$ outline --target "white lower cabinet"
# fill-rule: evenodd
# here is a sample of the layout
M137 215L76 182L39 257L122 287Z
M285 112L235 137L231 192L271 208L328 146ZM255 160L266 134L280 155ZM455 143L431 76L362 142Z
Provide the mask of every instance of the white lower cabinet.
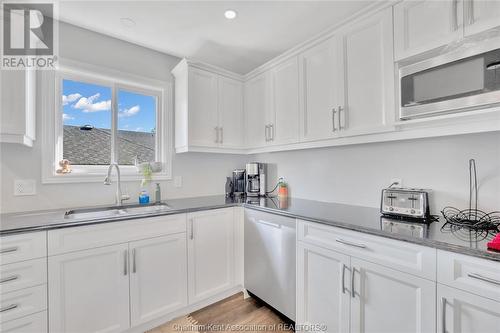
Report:
M298 244L297 310L297 323L306 327L310 325L316 325L327 332L369 332L422 333L435 332L435 282L404 273L340 253L305 243Z
M192 304L229 289L234 286L234 213L233 208L228 208L192 213L188 214L188 279L189 303Z
M0 332L5 333L47 333L47 311L43 311L34 314L17 319L6 322L0 323Z
M121 332L129 327L129 278L128 255L128 243L86 250L50 257L48 262L49 280L49 332L80 332L84 333L95 332Z
M440 307L439 311L438 332L469 333L498 333L500 328L500 303L489 299L466 292L453 288L438 284L437 292L438 300Z
M135 326L162 316L187 305L187 268L186 245L186 234L182 233L133 242L130 243L130 297L131 325Z
M297 256L297 265L298 269L297 282L297 323L313 327L312 325L319 325L319 329L313 329L313 331L323 330L329 333L337 332L342 333L349 332L350 286L348 286L349 281L349 275L350 257L340 253L318 247L308 244L298 243Z
M352 287L354 294L351 301L351 332L367 332L422 333L435 332L435 301L436 297L435 282L404 273L356 258L351 258L351 268L353 276L351 274Z

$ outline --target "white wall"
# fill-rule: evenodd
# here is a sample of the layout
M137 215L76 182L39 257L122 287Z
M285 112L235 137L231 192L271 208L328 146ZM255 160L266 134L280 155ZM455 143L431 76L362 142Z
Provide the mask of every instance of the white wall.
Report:
M9 144L0 144L1 187L0 208L1 213L21 211L73 207L100 204L113 204L115 185L105 186L101 183L73 184L41 184L41 140L37 139L33 148ZM156 79L173 82L170 72L180 59L67 24L60 24L60 56L62 57ZM168 198L220 194L224 194L225 177L230 175L233 169L244 167L246 156L225 156L214 154L190 154L174 155L173 166L173 176L182 176L183 183L181 188L175 188L172 181L161 181L163 198ZM37 194L33 196L13 196L14 179L36 179ZM139 190L139 181L134 182L126 182L124 186L132 196L131 202L137 202L137 194ZM37 136L41 138L41 118L37 109Z
M278 176L283 176L289 184L291 195L295 197L375 207L379 207L381 189L388 186L392 178L403 178L403 186L433 189L432 208L435 213L447 205L451 205L466 208L468 204L469 183L468 176L468 160L473 157L477 163L479 190L479 206L487 211L500 210L500 132L414 140L358 145L256 155L251 158L256 161L270 163L270 181L268 185L271 189Z

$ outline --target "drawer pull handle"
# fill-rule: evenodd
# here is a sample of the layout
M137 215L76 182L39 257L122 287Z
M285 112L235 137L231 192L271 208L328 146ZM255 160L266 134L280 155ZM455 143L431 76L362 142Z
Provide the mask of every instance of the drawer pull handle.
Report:
M0 309L0 313L15 309L19 306L16 304L12 304L5 307L1 308Z
M468 275L471 279L472 278L484 281L490 283L498 285L500 285L500 280L496 280L488 277L485 277L475 273L468 273Z
M345 275L346 265L344 264L342 264L342 280L341 278L342 282L341 281L342 285L342 292L344 295L346 290L345 283Z
M271 227L278 228L278 229L281 228L281 225L276 223L270 222L263 220L256 220L256 222L262 224L262 225L266 225Z
M18 279L20 277L17 275L13 275L15 276L12 276L0 279L0 284L13 281Z
M354 298L355 298L355 274L356 270L355 267L352 267L351 274L351 297Z
M441 325L442 325L441 329L442 333L447 333L446 326L446 307L447 301L445 297L442 297L441 300L441 314L442 320Z
M346 245L357 247L360 248L366 248L367 246L365 244L357 243L352 242L344 240L340 238L339 238L335 241Z
M17 245L16 247L11 247L5 248L0 250L0 253L9 253L14 252L18 250L18 249Z

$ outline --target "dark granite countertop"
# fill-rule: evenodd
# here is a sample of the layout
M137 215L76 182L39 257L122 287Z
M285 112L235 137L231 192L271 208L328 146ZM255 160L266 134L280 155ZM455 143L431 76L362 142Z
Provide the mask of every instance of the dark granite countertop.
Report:
M158 213L132 216L121 216L99 220L83 220L67 219L63 216L67 209L61 210L40 211L25 213L0 214L0 235L7 235L17 233L102 223L156 216L184 213L235 206L243 206L248 208L334 226L436 248L492 260L500 262L500 252L488 250L486 246L487 240L468 233L462 230L452 230L446 226L442 218L429 224L415 224L407 221L383 218L378 209L374 208L291 198L285 201L281 201L276 198L240 198L234 199L221 196L209 196L167 200L166 203L173 209Z

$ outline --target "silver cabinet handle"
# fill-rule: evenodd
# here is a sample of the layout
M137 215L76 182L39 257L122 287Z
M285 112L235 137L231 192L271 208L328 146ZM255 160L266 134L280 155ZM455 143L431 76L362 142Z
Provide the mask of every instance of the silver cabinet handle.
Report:
M474 12L474 0L470 0L468 1L469 3L468 20L468 25L473 25L475 23Z
M274 141L274 124L270 124L269 127L270 125L270 141Z
M125 250L124 253L124 260L123 275L127 275L128 273L128 250Z
M342 126L341 117L341 115L344 110L345 109L341 106L339 106L338 109L338 116L339 130L346 128L344 127L346 126Z
M0 252L1 253L9 253L17 251L19 249L16 245L15 247L10 247L1 249Z
M13 275L15 276L12 276L0 279L0 284L13 281L18 279L20 277L17 275Z
M222 144L224 140L224 136L223 127L220 127L220 143Z
M355 267L352 267L351 272L351 294L352 298L355 298L355 289L354 284L355 286L355 273L356 271Z
M217 125L215 128L214 126L215 134L215 143L219 143L219 128Z
M332 111L332 132L335 132L336 131L335 120L335 114L337 113L336 108L333 108Z
M132 272L135 273L136 273L136 250L135 247L132 251L132 261L133 259L132 266Z
M342 293L344 293L344 295L346 290L345 285L345 275L346 265L344 264L342 264L342 274L341 278L342 288Z
M458 0L453 0L452 3L452 15L453 23L452 21L453 29L454 30L458 30Z
M493 284L500 285L500 280L498 280L483 276L479 274L473 273L468 273L468 277L484 281L485 282L491 283Z
M270 222L263 220L256 220L256 222L261 224L266 225L271 227L280 229L281 227L281 225L277 223Z
M16 304L13 304L0 308L0 313L15 309L19 306Z
M441 300L441 307L442 325L441 330L442 328L442 333L446 333L446 305L447 301L445 297L442 297Z
M192 217L190 220L190 239L193 240L194 238L194 229L193 231L194 225Z
M269 126L270 125L265 125L265 141L268 142L269 140L268 132Z
M336 241L337 242L347 245L356 247L360 248L364 248L368 247L364 244L351 242L340 238L337 238Z

